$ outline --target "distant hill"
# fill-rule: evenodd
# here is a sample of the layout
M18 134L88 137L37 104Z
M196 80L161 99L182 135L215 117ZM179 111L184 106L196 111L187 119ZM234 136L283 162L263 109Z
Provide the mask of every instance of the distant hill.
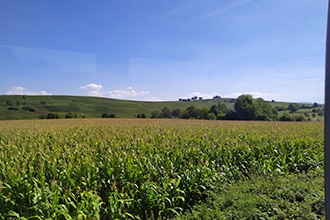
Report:
M187 101L161 101L163 102L137 101L121 100L115 99L85 96L58 96L54 95L46 96L9 95L0 95L0 120L27 119L37 119L50 113L56 113L61 118L65 118L66 114L70 113L80 118L84 117L89 118L100 118L103 113L114 114L118 117L123 118L136 118L138 114L144 114L149 118L153 110L154 111L161 111L165 106L172 110L177 108L183 110L190 106L211 108L210 107L216 104L220 101L225 104L228 108L233 109L235 99L229 98L223 98ZM269 102L272 106L284 109L288 107L288 103L282 102Z
M46 115L49 113L57 113L63 119L68 112L77 115L77 117L96 118L100 118L103 113L114 114L118 117L125 118L134 118L139 114L144 114L148 117L150 117L152 111L156 110L160 111L165 107L172 109L178 108L182 110L192 105L199 107L210 107L213 105L218 103L219 99L214 99L190 101L174 101L158 102L136 101L122 100L96 97L72 96L58 96L54 95L46 96L1 95L0 96L0 120L19 119L37 119L42 115ZM228 107L233 108L233 99L221 99L221 101L227 103Z

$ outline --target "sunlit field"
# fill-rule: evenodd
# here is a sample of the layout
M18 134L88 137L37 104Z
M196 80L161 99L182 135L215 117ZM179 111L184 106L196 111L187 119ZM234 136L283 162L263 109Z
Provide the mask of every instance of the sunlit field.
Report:
M280 195L288 195L282 181L294 178L298 176L306 182L298 186L290 185L294 195L281 204L269 204L264 207L256 201L256 213L248 214L256 219L261 216L265 218L276 217L288 218L292 217L320 218L324 217L323 174L323 122L264 122L140 119L73 119L69 120L0 121L0 219L143 219L190 218L185 215L207 201L215 199L211 192L217 192L217 197L226 196L231 187L246 183L256 187L260 178L272 178L279 190L283 189L283 194L274 192L274 197ZM233 200L217 210L219 216L223 215L224 219L233 217L228 214L229 209L238 220L241 216ZM261 190L255 195L262 196ZM299 191L300 198L294 193ZM283 211L274 210L275 206Z

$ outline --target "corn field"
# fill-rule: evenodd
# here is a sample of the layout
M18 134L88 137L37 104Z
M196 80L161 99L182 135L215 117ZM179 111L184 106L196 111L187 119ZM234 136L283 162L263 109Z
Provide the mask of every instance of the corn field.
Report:
M0 123L0 219L165 219L174 217L207 199L207 192L214 189L220 183L243 181L249 179L251 175L265 175L276 172L283 175L306 172L317 169L323 169L323 124L318 122L287 123L283 122L252 122L137 119L76 119L78 120L35 121L4 121Z

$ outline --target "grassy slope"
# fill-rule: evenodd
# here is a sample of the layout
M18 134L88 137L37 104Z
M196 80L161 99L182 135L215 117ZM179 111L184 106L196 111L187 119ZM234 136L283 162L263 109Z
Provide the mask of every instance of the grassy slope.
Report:
M176 108L183 110L190 106L203 107L209 108L213 105L218 103L219 99L213 99L184 102L175 101L157 102L132 101L95 97L71 96L25 96L25 100L22 95L0 95L0 120L15 119L36 119L41 115L46 115L51 112L56 113L62 118L69 112L76 114L80 117L97 118L101 117L102 113L114 113L117 117L130 118L135 118L139 113L143 113L148 117L150 117L152 111L156 110L161 111L166 106L172 110ZM222 98L220 101L226 104L228 108L233 108L233 99L229 98ZM289 103L281 102L272 102L271 106L287 107ZM20 110L8 110L8 106L7 101L9 101L13 104L12 107ZM24 111L22 107L29 107L34 108L35 112ZM47 104L41 104L42 101Z
M67 112L76 113L80 117L83 115L89 118L96 118L101 117L102 113L114 113L118 117L130 118L135 117L140 113L144 113L148 117L150 116L152 111L156 110L161 111L165 106L171 109L178 108L182 110L192 105L199 107L210 107L215 104L217 104L219 100L206 100L186 102L171 101L165 102L153 102L133 101L112 99L95 97L69 96L25 96L25 100L22 95L2 95L0 98L0 120L9 119L35 119L44 114L48 114L49 112L58 113L62 118ZM7 100L11 102L13 108L17 108L20 110L8 110ZM36 110L35 112L29 112L22 109L24 107L30 107ZM228 103L228 107L232 107L234 103ZM47 104L41 104L42 101ZM226 99L222 99L223 102ZM18 101L19 105L16 105Z

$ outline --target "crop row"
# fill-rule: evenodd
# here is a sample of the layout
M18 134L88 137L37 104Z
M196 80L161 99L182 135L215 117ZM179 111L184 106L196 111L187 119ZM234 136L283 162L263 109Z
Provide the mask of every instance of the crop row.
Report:
M323 126L319 123L220 122L165 120L79 120L52 122L9 122L0 126L0 219L20 218L49 219L145 219L169 218L191 208L196 204L205 201L208 192L222 182L234 182L249 179L251 175L266 175L275 172L283 174L298 173L323 168Z

